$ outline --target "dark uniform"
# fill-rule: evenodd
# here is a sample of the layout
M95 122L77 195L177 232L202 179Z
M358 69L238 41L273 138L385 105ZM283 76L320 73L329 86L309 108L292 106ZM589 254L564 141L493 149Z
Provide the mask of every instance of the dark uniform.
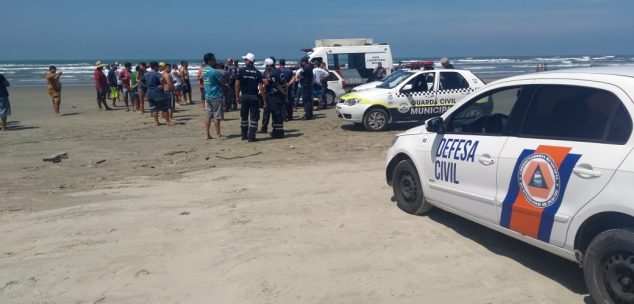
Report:
M238 73L238 69L231 64L226 70L227 82L229 88L228 92L225 96L226 106L227 110L236 110L237 106L235 94L235 86L236 78Z
M263 100L261 100L261 104L263 105L262 109L262 119L261 128L259 133L266 134L268 131L268 127L271 115L271 110L270 103L264 104L263 104ZM263 78L266 79L270 76L269 72L265 71L263 74ZM266 92L266 87L265 90Z
M284 67L280 69L279 69L287 83L288 91L287 89L288 99L288 103L286 103L285 108L286 109L285 116L286 120L292 120L293 118L293 103L294 97L293 90L289 87L288 86L288 82L292 81L293 75L293 71L288 68Z
M274 138L283 138L284 136L283 124L284 120L284 104L285 96L281 90L286 84L286 80L283 74L276 68L274 66L270 72L265 72L265 77L268 81L265 90L267 98L267 104L265 112L270 112L273 122L272 127L273 127L271 135ZM268 124L268 117L265 113L262 129L265 130Z
M261 72L251 65L247 65L239 70L237 78L240 82L240 89L241 95L240 99L241 105L241 136L243 140L247 139L251 141L255 139L258 125L259 115L259 96L258 87L262 82L262 76Z
M313 69L313 65L310 63L306 63L303 67L300 73L301 77L300 81L301 85L301 91L303 103L304 111L305 111L304 118L307 119L313 119L313 86L314 80Z

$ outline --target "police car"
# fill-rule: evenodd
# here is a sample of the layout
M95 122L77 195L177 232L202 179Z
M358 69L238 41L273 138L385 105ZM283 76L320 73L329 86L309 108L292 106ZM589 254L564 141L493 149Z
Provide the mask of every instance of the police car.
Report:
M388 184L392 186L398 207L407 213L420 214L429 212L433 205L578 263L583 267L585 280L591 295L597 303L634 303L634 162L632 130L634 113L634 67L613 67L557 71L524 75L496 81L468 96L441 116L429 119L424 125L407 131L397 136L387 154L386 176Z
M427 118L440 115L446 111L465 96L483 86L484 84L479 78L468 70L399 70L390 75L380 84L374 88L350 93L341 97L336 108L337 116L344 121L363 124L368 131L381 131L386 130L390 122L421 121Z

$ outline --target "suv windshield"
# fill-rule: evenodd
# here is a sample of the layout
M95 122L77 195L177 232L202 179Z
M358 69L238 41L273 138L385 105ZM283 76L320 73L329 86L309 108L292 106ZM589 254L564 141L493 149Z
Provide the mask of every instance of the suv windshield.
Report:
M391 89L395 87L414 73L412 72L402 70L398 70L393 73L385 78L383 82L381 84L377 85L377 88Z

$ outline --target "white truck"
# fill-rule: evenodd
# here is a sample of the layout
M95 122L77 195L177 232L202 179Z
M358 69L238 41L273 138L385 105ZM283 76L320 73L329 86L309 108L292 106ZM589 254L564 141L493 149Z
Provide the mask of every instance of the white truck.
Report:
M315 47L310 49L304 49L307 53L308 58L312 62L320 61L325 62L329 70L337 72L343 79L341 82L344 91L348 91L353 87L373 81L372 77L373 71L380 62L386 70L387 74L391 74L393 67L393 62L391 50L389 44L375 44L371 38L353 38L351 39L323 39L315 41Z

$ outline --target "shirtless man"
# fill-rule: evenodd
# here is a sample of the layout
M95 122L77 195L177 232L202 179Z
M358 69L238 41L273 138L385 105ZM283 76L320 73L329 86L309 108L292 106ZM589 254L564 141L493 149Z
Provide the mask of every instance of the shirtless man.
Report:
M188 62L186 61L181 61L181 66L179 71L182 78L182 93L184 100L186 104L190 104L193 103L192 97L191 86L190 78L188 68Z
M163 88L164 93L169 96L169 107L168 112L169 120L173 122L173 114L175 106L174 101L172 94L174 87L172 78L171 73L171 68L170 64L162 62L158 64L162 69L162 73L161 84Z

